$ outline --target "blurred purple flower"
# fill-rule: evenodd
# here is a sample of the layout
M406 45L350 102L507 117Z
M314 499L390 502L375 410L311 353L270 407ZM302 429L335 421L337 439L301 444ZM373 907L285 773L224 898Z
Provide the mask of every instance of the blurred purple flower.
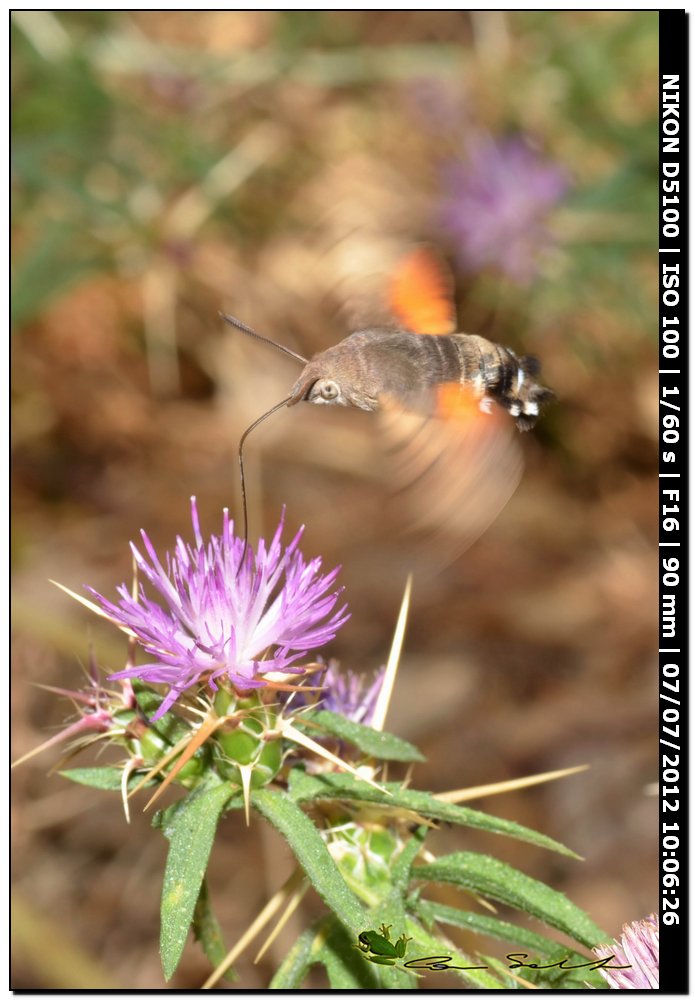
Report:
M568 176L561 167L545 159L519 136L496 140L491 137L479 136L468 140L465 160L449 161L443 168L442 226L453 238L461 265L472 272L494 266L517 284L529 284L536 275L541 254L552 246L553 240L546 223L546 217L568 188Z
M320 708L339 714L350 720L366 725L370 725L386 668L379 669L371 681L367 680L366 676L348 671L341 671L336 661L331 661L321 681L324 689L321 695Z
M621 938L612 945L606 945L594 948L594 953L601 959L614 955L614 965L626 966L622 969L607 967L599 970L611 989L633 989L638 990L659 988L659 923L657 914L652 914L646 919L623 925Z
M187 546L179 536L174 553L167 554L165 570L145 532L141 533L148 559L131 546L138 569L164 599L164 608L147 597L141 585L135 599L125 583L117 589L121 599L116 605L89 588L109 618L131 631L153 661L112 674L111 679L140 677L144 681L169 685L169 690L153 718L160 718L184 692L194 685L207 684L215 691L221 677L242 693L278 681L276 676L264 678L264 674L303 674L303 668L291 665L302 656L332 639L348 617L345 606L334 610L342 589L331 591L339 569L321 577L319 557L307 563L298 549L303 527L284 550L280 542L284 521L284 514L269 547L260 539L255 554L249 546L242 564L243 540L234 536L232 524L225 509L221 537L212 536L206 545L201 535L195 497L190 501L195 544Z

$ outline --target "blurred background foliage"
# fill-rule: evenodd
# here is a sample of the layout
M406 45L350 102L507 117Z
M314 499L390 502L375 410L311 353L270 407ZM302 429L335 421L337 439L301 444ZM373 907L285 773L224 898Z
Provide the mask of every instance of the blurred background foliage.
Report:
M243 428L286 393L297 373L288 359L222 326L217 311L226 310L307 356L336 342L377 304L394 261L415 242L440 246L455 271L460 327L537 355L559 399L524 442L526 479L495 526L454 565L434 573L425 551L391 532L368 414L299 408L276 415L248 444L252 538L272 527L286 502L290 532L306 521L305 551L341 564L353 617L330 650L350 669L374 670L385 657L406 573L415 570L415 598L390 728L421 745L428 758L413 783L442 791L585 762L592 770L558 784L478 804L565 841L587 859L579 866L517 844L498 845L499 855L566 892L612 934L656 907L655 737L657 332L657 14L652 12L324 11L19 11L12 18L13 294L13 428L14 736L18 756L66 720L70 708L34 684L77 687L90 641L105 669L123 664L125 645L48 585L52 577L77 590L86 582L107 594L131 574L127 543L144 527L162 550L187 529L189 495L196 494L206 530L218 530L222 505L239 514L235 451ZM117 803L48 774L48 754L21 768L15 778L16 988L158 988L157 914L164 850L139 814L127 828ZM280 884L288 859L258 821L249 830L228 822L213 861L213 894L230 943ZM171 986L197 988L207 972L204 958L192 944ZM243 986L264 986L273 957L241 968ZM440 849L490 848L467 835L441 830Z

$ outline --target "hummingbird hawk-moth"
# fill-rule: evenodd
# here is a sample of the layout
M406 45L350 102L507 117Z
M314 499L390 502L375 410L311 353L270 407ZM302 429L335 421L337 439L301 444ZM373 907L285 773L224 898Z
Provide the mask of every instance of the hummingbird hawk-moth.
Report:
M247 513L243 466L243 446L249 433L273 412L302 402L350 407L377 412L391 455L393 479L408 499L417 521L453 536L458 549L468 546L500 512L519 482L522 462L513 427L530 430L553 393L538 382L540 366L534 357L522 356L480 336L457 332L450 278L437 258L422 247L404 259L391 284L390 305L396 324L362 329L309 359L259 335L235 318L220 314L230 324L278 348L305 366L287 396L248 426L239 445L245 539L247 535Z

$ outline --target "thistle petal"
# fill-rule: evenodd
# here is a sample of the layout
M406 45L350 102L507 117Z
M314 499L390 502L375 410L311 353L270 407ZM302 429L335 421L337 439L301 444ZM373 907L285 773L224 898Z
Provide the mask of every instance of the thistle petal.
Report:
M250 546L240 570L244 542L234 535L233 523L225 509L221 534L205 541L200 529L196 500L190 499L194 541L191 546L178 537L173 551L161 560L146 532L141 532L143 550L131 545L139 573L144 580L134 596L125 584L116 589L119 599L113 602L87 587L98 605L86 604L127 630L150 657L149 662L112 673L114 679L135 678L168 685L168 691L153 719L160 718L191 686L208 685L214 692L221 677L242 693L265 685L263 674L303 673L295 661L331 640L349 616L344 605L335 610L343 589L334 587L338 569L321 575L321 559L305 560L299 549L303 526L288 545L283 548L284 511L269 546L261 539L253 552ZM157 602L150 598L151 587L158 596Z
M659 923L657 914L652 914L646 919L625 924L622 929L622 936L611 945L606 945L594 948L594 953L601 959L615 956L609 965L599 971L611 989L634 989L638 990L659 988Z

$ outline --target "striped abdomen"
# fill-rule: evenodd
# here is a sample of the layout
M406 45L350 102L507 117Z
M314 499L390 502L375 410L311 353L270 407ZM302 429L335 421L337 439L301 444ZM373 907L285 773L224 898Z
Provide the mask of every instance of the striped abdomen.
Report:
M519 429L525 431L534 425L538 417L541 405L553 398L553 392L537 382L540 366L536 358L529 356L517 357L513 351L476 335L454 334L446 338L455 348L460 368L460 384L470 387L481 399L488 398L505 408L514 418Z

